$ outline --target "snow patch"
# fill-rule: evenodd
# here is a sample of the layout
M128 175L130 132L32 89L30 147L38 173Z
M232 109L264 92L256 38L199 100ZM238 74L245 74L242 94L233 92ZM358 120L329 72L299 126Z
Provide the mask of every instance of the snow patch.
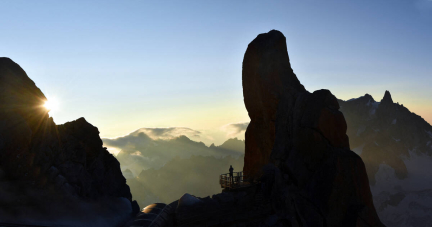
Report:
M432 181L430 181L430 174L432 171L432 157L425 154L418 154L413 151L409 150L409 157L402 159L408 171L408 177L401 180L395 176L395 170L387 164L381 164L375 176L376 184L370 187L373 195L374 204L377 209L378 214L383 223L387 226L401 227L412 226L432 226Z

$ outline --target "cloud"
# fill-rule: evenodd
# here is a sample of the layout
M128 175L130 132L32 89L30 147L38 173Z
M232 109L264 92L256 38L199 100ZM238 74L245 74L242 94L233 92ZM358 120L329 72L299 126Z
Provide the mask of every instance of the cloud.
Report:
M206 139L210 136L205 133L185 127L170 127L168 128L141 128L125 136L116 138L102 138L103 144L110 152L114 154L121 164L122 171L129 169L135 176L139 175L141 171L152 168L159 169L169 161L176 157L189 159L192 155L197 156L212 156L220 158L229 155L236 157L244 153L244 149L236 148L242 146L235 146L227 148L210 147L199 140ZM199 142L190 139L189 137L196 138ZM233 141L239 143L243 143L240 141Z
M137 135L140 133L144 133L154 140L167 140L172 139L178 137L182 135L186 136L189 138L199 139L201 137L202 133L199 131L195 130L185 127L170 127L166 128L142 128L130 134L133 135Z
M239 134L244 134L245 130L246 132L247 127L249 124L249 122L240 122L238 123L233 123L225 125L221 127L221 130L226 132L228 136L229 137L233 137L241 135Z
M168 127L166 128L141 128L127 135L121 137L113 138L102 138L104 144L108 149L111 153L117 155L121 150L130 152L129 153L137 151L137 149L147 147L155 144L155 141L162 140L171 140L181 136L186 136L191 139L198 142L201 137L202 133L199 131L184 127Z

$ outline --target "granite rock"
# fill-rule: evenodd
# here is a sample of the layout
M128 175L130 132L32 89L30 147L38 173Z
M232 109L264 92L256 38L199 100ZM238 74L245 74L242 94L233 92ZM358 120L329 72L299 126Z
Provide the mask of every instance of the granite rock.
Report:
M350 149L349 140L346 134L347 126L344 116L339 110L338 100L329 90L320 90L310 93L300 83L290 66L284 35L278 31L273 30L265 34L261 34L249 44L244 57L243 66L243 87L244 101L251 120L246 133L245 140L246 146L244 171L251 181L260 182L263 178L266 183L263 187L271 187L271 198L275 211L281 219L285 218L293 224L298 223L302 226L382 226L374 207L365 166L361 158ZM269 167L262 168L273 164L273 171L268 171Z

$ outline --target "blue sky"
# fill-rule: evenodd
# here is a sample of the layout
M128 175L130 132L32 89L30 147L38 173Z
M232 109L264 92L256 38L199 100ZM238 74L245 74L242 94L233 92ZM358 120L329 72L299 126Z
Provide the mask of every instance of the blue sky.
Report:
M91 123L98 127L103 137L121 136L142 127L160 127L183 126L205 131L218 130L224 125L249 120L243 102L241 82L241 64L247 45L259 34L276 28L285 34L292 66L299 79L309 91L325 88L331 90L338 98L348 99L370 93L378 102L386 90L390 90L394 101L401 103L427 120L432 122L432 1L427 0L347 1L287 1L136 1L0 1L0 55L9 57L22 66L27 73L50 99L57 99L60 106L58 110L52 112L55 122L60 124L83 116Z

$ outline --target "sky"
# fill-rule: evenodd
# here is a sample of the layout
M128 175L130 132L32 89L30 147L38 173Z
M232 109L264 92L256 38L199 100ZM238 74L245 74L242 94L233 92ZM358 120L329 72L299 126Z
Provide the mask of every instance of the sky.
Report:
M219 144L233 133L226 129L233 123L242 124L249 120L243 101L241 80L242 60L248 44L259 34L275 29L280 30L286 37L292 67L303 85L311 92L320 89L329 89L337 98L345 100L369 94L377 101L381 100L386 89L390 91L394 101L400 103L432 124L432 13L432 0L345 1L320 0L250 1L55 1L16 1L0 1L0 56L8 57L18 63L50 100L55 100L59 107L50 113L56 123L60 124L83 117L99 129L101 137L114 137L123 136L140 128L187 127L207 134L205 142Z

